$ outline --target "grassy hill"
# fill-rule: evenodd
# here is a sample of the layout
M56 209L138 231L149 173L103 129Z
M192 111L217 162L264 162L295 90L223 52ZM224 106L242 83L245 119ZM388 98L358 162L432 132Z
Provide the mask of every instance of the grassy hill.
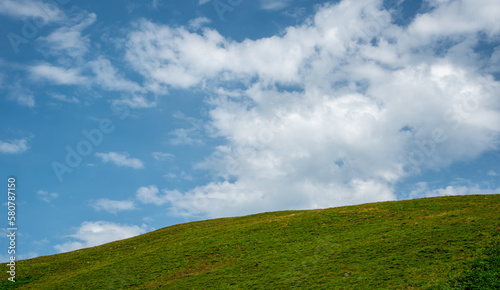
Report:
M175 225L132 238L78 251L20 261L17 265L17 283L7 282L7 273L2 270L0 274L0 289L119 289L123 288L152 289L163 287L174 289L264 289L274 288L289 289L450 289L475 289L465 287L467 283L475 285L485 284L476 289L489 289L485 285L500 282L500 195L480 195L431 198L359 205L318 210L273 212L242 217L218 219Z

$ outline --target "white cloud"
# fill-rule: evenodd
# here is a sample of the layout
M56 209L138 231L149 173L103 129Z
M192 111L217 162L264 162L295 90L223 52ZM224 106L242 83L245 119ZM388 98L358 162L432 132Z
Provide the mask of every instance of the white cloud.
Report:
M17 93L13 93L9 94L9 98L16 101L19 105L30 107L32 107L31 108L35 106L35 99L34 95L30 92L26 90L27 91L20 91Z
M104 88L108 90L119 91L123 91L134 92L140 90L140 86L139 85L120 76L109 60L102 58L98 58L98 59L87 63L95 75L95 82Z
M71 68L67 69L49 64L44 63L33 66L29 68L30 72L34 78L39 78L51 81L56 84L63 85L85 85L87 82L87 78L81 75L79 69L75 68Z
M443 3L434 3L434 9L427 13L418 15L409 28L410 37L418 37L414 40L429 40L434 37L438 37L454 35L474 34L480 31L492 35L497 34L500 30L500 26L497 19L500 14L500 6L496 0L467 0L463 1L451 1Z
M493 177L498 176L500 175L500 174L499 174L496 172L492 170L491 170L486 173L490 176L495 176Z
M113 163L118 166L126 167L130 167L136 169L140 169L144 168L144 164L143 163L140 159L134 158L129 158L128 154L126 153L123 154L114 152L109 152L105 153L96 153L95 155L98 157L102 159L102 161L106 163L109 162Z
M41 246L48 244L50 241L46 238L44 238L44 239L36 241L31 242L34 244L32 245Z
M132 225L123 225L111 222L101 221L95 222L83 222L79 228L77 229L75 233L69 236L70 237L79 240L57 245L53 247L61 253L64 252L72 251L83 248L92 247L118 240L124 239L143 234L147 231L147 226L143 224L142 226Z
M37 40L43 44L43 51L51 54L69 56L74 57L72 58L80 57L87 53L90 46L90 40L88 36L83 36L82 31L94 23L97 19L96 14L90 12L87 16L86 14L83 19L76 24L71 26L64 26L57 29L46 37L41 37Z
M64 95L55 93L57 94L51 94L50 97L61 102L68 103L74 103L72 104L81 103L79 102L81 101L74 97L68 97Z
M430 168L443 168L455 162L472 159L499 145L500 130L500 84L485 72L473 51L480 31L491 37L498 37L499 25L493 16L499 6L492 1L456 1L448 5L440 4L433 10L418 16L408 27L399 27L391 21L391 13L383 9L380 1L346 1L321 6L315 15L300 25L289 27L279 35L254 40L232 41L209 27L200 32L191 32L182 27L172 27L141 21L129 35L126 56L132 67L149 83L187 89L197 86L210 92L209 126L175 130L170 133L179 144L193 142L195 130L208 129L212 135L227 140L197 167L212 171L225 181L212 182L183 193L165 190L148 195L157 204L164 204L167 199L172 212L178 214L216 217L290 208L316 208L397 199L393 187L408 176ZM462 192L460 188L454 187L445 192ZM232 90L236 85L244 84L245 89ZM450 39L449 48L442 45L445 39Z
M112 101L112 105L115 106L125 106L131 108L138 109L147 108L151 108L156 106L156 102L148 100L148 99L142 96L136 95L135 96L118 99Z
M47 203L50 203L59 196L59 194L54 192L50 193L47 191L43 190L39 190L35 193L37 193L37 197L43 201Z
M27 144L28 139L16 139L18 140L7 141L9 142L1 141L0 139L0 153L9 154L16 154L21 153L26 151L30 148Z
M190 181L194 180L193 179L193 177L182 170L179 174L172 172L166 173L163 177L167 179L174 179L178 180L180 179Z
M177 112L172 116L178 119L184 121L189 124L190 128L181 128L175 129L169 132L169 135L174 136L168 140L172 145L202 145L206 143L203 140L203 129L204 125L202 121L199 119L194 118L185 116L182 112Z
M148 187L141 187L137 190L136 195L136 199L142 203L147 204L151 204L160 205L164 204L169 200L167 200L165 195L160 195L159 189L154 185L152 185Z
M500 193L500 188L493 189L489 188L484 188L477 184L467 185L450 185L443 188L429 188L428 183L426 182L419 182L414 190L410 191L409 198L416 198L431 197L444 196L467 195L492 194L496 194Z
M199 17L189 21L188 26L192 29L197 30L210 23L211 21L211 20L205 17Z
M292 0L260 0L260 5L261 9L268 10L280 10L290 5L291 1Z
M171 160L176 156L174 155L169 153L159 152L153 152L152 155L154 159L161 161Z
M171 172L167 173L163 176L163 177L167 179L173 179L177 177L178 176L174 173Z
M490 70L494 72L498 72L500 69L500 47L496 47L491 56L490 63Z
M169 135L174 136L173 137L169 139L170 143L174 145L203 145L204 143L200 136L199 137L199 132L197 129L191 128L180 128L172 130L169 134Z
M164 191L166 195L165 199L171 204L170 211L175 215L190 217L213 217L238 216L260 212L292 209L315 208L322 208L326 206L353 204L395 199L391 189L384 183L371 180L365 180L355 179L347 184L336 183L332 182L328 184L306 181L302 178L292 182L292 178L275 180L269 179L258 181L254 178L245 178L232 183L228 182L214 182L201 186L182 194L177 191Z
M12 100L16 102L20 105L25 106L32 108L35 106L35 97L32 91L30 90L18 83L13 84L15 85L7 85L9 92L7 96L7 99Z
M99 86L108 91L124 91L129 93L133 93L142 90L139 84L125 78L113 65L111 61L102 56L100 56L92 60L83 59L91 47L90 34L85 35L84 31L98 20L95 13L87 13L85 12L76 17L70 24L57 29L45 37L41 37L37 40L40 44L40 51L46 54L54 55L58 57L58 65L43 63L30 67L29 70L34 78L46 79L61 85L74 84L87 85L94 84ZM155 103L140 103L141 98L137 97L126 99L132 106L137 106L148 107L155 106ZM63 63L65 67L59 65Z
M167 26L161 26L145 21L137 23L139 29L130 33L126 58L134 68L151 82L179 88L188 88L198 84L205 79L220 78L228 80L241 76L251 77L257 75L270 81L290 82L297 80L298 66L308 52L314 50L314 43L310 42L312 36L292 28L292 37L285 37L284 41L279 37L274 37L253 41L247 40L241 43L232 42L223 38L217 31L210 29L205 29L202 34L191 33L184 28L171 28ZM199 54L199 47L204 49L205 53ZM221 72L227 73L220 76Z
M8 15L9 16L20 19L26 17L35 18L39 24L45 24L58 21L64 19L64 14L56 3L58 3L54 1L50 4L45 1L21 0L4 0L0 2L0 14Z
M158 0L152 0L151 5L151 7L155 10L157 10L160 4L160 1Z
M100 199L93 205L96 210L105 210L114 213L124 210L130 210L135 209L135 201L139 202L143 204L147 204L162 205L167 203L170 199L167 195L176 194L180 194L175 191L170 191L164 190L162 194L156 185L151 185L146 187L140 187L136 192L135 196L135 200L117 201L106 199ZM183 171L182 173L182 177L187 177Z
M102 198L90 204L98 211L103 210L112 213L116 213L122 211L132 210L135 209L135 205L133 201L129 200L123 201L117 201L104 198Z

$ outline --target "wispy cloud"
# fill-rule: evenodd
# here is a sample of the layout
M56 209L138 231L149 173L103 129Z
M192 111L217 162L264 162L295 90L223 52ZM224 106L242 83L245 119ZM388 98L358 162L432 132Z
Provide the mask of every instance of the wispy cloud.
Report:
M173 130L168 134L172 136L169 140L171 144L176 145L203 145L204 141L202 140L198 130L194 128L179 128Z
M154 159L161 161L171 160L174 159L175 155L169 153L159 152L153 152L152 155Z
M37 193L37 197L43 201L47 203L51 203L54 199L58 198L59 194L54 192L50 193L47 191L43 190L39 190L35 193Z
M173 172L166 173L163 177L167 179L177 180L181 179L183 180L192 181L193 179L192 175L187 174L184 170L179 173L178 174Z
M98 157L101 158L103 162L108 163L106 162L110 162L118 166L125 167L130 167L136 169L140 169L144 168L144 164L143 163L140 159L134 158L129 158L128 154L126 153L123 154L114 152L109 152L105 153L98 153L94 154Z
M94 202L94 201L91 202L92 208L93 206L95 210L100 211L102 210L105 211L115 214L121 211L133 210L135 207L134 201L128 200L124 201L120 201L112 200L104 198L102 198L98 200Z
M6 15L14 18L33 17L37 17L42 18L44 22L48 23L61 20L64 18L64 13L59 9L58 5L50 4L45 1L27 0L2 0L0 3L0 14Z
M133 82L122 77L109 60L102 57L97 59L89 62L88 65L95 75L94 82L101 86L107 90L116 91L126 91L130 93L140 90L140 86ZM139 96L134 97L130 100L137 104L144 104L144 99ZM141 106L144 107L151 107L149 106Z
M36 79L41 79L48 80L56 84L63 85L85 85L87 82L87 78L81 75L79 69L75 68L64 68L45 63L41 63L33 66L29 69L32 76Z
M199 17L189 21L188 26L192 29L196 30L199 29L207 24L208 24L212 21L211 20L205 17Z
M291 0L260 0L260 3L261 9L268 10L280 10L289 6L291 2Z
M9 92L7 96L7 99L17 102L19 105L26 106L32 108L35 106L35 97L32 91L27 88L22 86L19 82L14 83L16 84L6 86L9 90Z
M82 31L94 23L97 18L95 13L89 13L83 17L83 19L76 24L59 28L45 37L41 37L37 40L43 46L43 52L59 56L69 56L74 58L83 56L88 50L90 46L90 40L88 36L83 36Z
M120 99L113 100L112 103L115 106L126 106L130 108L137 109L151 108L156 106L156 102L155 101L151 101L144 97L139 95L136 95L131 97L127 97ZM125 88L126 86L122 87L120 88Z
M46 238L44 238L44 239L31 242L34 244L32 245L40 246L48 244L50 241Z
M15 94L10 94L10 98L15 100L18 104L29 107L34 107L35 105L35 98L33 94L29 92L20 92L20 93L13 95Z
M177 112L172 116L175 118L183 121L190 125L188 128L178 128L171 131L168 134L172 136L169 140L170 143L174 145L201 145L205 144L203 137L203 123L201 120L194 118L185 116L182 112Z
M148 229L146 225L139 226L135 225L125 225L104 221L90 222L88 221L81 224L74 234L67 236L78 241L70 241L63 244L59 244L53 247L61 253L75 250L83 248L91 247L114 241L128 238L145 233Z
M72 104L80 103L80 100L79 100L73 96L71 97L66 96L61 94L57 94L57 93L55 94L50 94L50 97L53 99L57 100L61 102L68 103L74 103Z
M16 139L18 140L6 141L1 141L0 139L0 153L9 154L16 154L21 153L26 151L30 148L27 144L28 140L26 139Z
M443 188L430 188L427 182L419 182L415 187L409 194L409 198L413 199L415 198L430 197L443 196L447 196L481 194L496 194L500 193L500 188L494 188L482 187L478 184L462 185L450 185Z

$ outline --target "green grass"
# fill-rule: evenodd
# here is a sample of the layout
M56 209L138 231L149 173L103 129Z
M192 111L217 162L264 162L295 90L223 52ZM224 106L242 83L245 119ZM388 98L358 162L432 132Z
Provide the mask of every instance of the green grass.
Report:
M319 210L274 212L241 217L218 219L175 225L136 237L99 246L67 253L19 261L16 268L18 283L8 282L6 270L0 272L0 289L16 288L21 289L153 289L162 287L176 289L456 289L497 289L500 264L500 195L481 195L431 198L368 204ZM485 282L480 288L470 288Z
M485 257L479 259L470 264L464 272L462 276L453 281L449 282L443 289L500 289L500 244L486 249L484 255Z

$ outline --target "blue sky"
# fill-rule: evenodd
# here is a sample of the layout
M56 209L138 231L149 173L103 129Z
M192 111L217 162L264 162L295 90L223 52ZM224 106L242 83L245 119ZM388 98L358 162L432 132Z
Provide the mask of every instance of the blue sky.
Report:
M500 24L500 4L495 0L353 1L247 0L136 1L6 0L0 2L0 111L0 172L6 186L8 177L17 178L18 258L22 259L74 250L136 235L174 224L197 220L289 209L308 209L444 195L500 193ZM1 238L1 260L7 260L7 238ZM6 199L0 215L7 217Z

